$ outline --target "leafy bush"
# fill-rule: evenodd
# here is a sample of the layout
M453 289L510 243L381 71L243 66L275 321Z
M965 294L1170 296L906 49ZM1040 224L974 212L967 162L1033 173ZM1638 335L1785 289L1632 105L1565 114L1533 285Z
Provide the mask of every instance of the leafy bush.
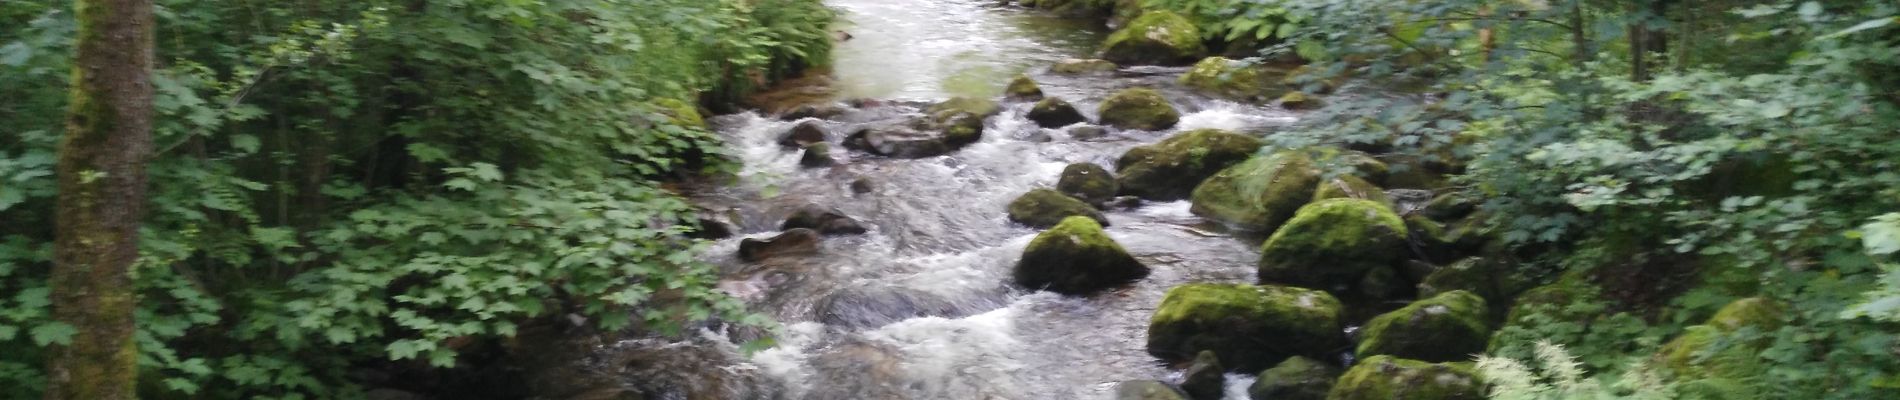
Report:
M1268 0L1144 0L1141 4L1144 9L1156 9L1173 11L1187 17L1196 23L1208 40L1227 42L1243 41L1265 42L1269 39L1281 39L1291 37L1301 26L1302 16L1291 13L1280 1Z

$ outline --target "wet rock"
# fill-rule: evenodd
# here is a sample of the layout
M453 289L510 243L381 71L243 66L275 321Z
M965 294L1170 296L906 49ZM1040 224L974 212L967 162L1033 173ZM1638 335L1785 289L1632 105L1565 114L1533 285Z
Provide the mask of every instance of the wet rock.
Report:
M1198 92L1214 96L1243 101L1263 101L1279 97L1290 90L1277 83L1283 73L1258 64L1221 57L1209 57L1197 63L1185 74L1178 79L1179 83Z
M1098 111L1103 124L1123 129L1157 131L1168 129L1177 124L1182 115L1156 90L1145 88L1131 88L1115 93L1101 104Z
M953 149L946 143L941 133L923 132L904 127L886 127L882 128L870 128L858 131L844 141L844 146L849 149L862 151L877 155L895 158L926 158L947 154Z
M1102 58L1120 64L1145 65L1185 65L1199 60L1207 54L1207 50L1202 43L1200 31L1190 20L1172 12L1155 10L1144 13L1113 34L1106 40L1102 53Z
M869 178L859 178L852 181L849 186L853 193L859 195L868 194L874 191L874 187Z
M1258 232L1273 232L1311 200L1313 191L1320 179L1320 173L1305 153L1297 150L1285 150L1261 157L1256 157L1221 171L1200 184L1192 193L1190 211L1196 215L1239 229Z
M1008 218L1013 222L1036 228L1048 228L1056 225L1068 217L1079 216L1091 219L1102 225L1107 225L1107 220L1096 208L1089 204L1060 192L1048 189L1036 189L1018 197L1008 205Z
M1109 135L1108 131L1105 127L1090 125L1071 126L1067 131L1070 137L1075 140L1088 140L1105 137Z
M1112 199L1118 190L1118 186L1113 175L1100 166L1092 163L1074 163L1066 167L1062 173L1056 187L1058 191L1092 205L1101 205Z
M755 262L776 257L813 254L817 253L820 240L820 234L814 230L802 228L788 230L777 236L767 239L758 239L750 238L742 240L739 246L739 256L742 261Z
M1353 169L1356 176L1376 185L1383 186L1389 176L1389 166L1377 158L1362 152L1347 150L1336 154L1339 160Z
M1006 98L1017 101L1033 101L1042 99L1044 95L1038 84L1026 75L1019 75L1008 84L1005 93Z
M1475 354L1484 353L1490 330L1485 318L1488 308L1485 299L1466 291L1452 291L1418 301L1399 309L1373 318L1363 328L1356 351L1357 357L1366 358L1381 355L1432 362L1468 361Z
M901 399L909 397L910 389L906 384L902 351L891 346L860 339L850 339L844 343L827 347L810 362L814 365L812 381L825 383L817 386L800 398L815 400L881 399ZM747 399L777 399L783 396L761 396Z
M953 116L939 125L942 135L942 139L945 145L953 149L960 148L976 142L980 140L985 127L983 118L970 113L961 113Z
M782 120L792 121L809 118L824 119L833 119L850 111L850 109L841 105L832 103L827 103L823 104L808 104L795 107L785 112L778 117Z
M790 129L779 136L778 142L781 146L792 147L802 147L809 144L825 142L828 132L821 121L812 120L802 122L795 125Z
M1434 364L1416 360L1409 360L1387 356L1377 356L1361 361L1342 376L1327 395L1328 400L1483 400L1484 385L1480 378L1467 364L1455 363Z
M1225 381L1224 370L1218 358L1213 352L1204 350L1198 353L1193 361L1184 373L1185 377L1181 386L1190 398L1197 400L1220 400L1224 394Z
M1150 380L1140 380L1138 381L1127 381L1119 383L1114 400L1187 400L1185 394L1162 382Z
M790 231L796 229L807 229L814 230L824 235L851 235L867 233L867 229L858 221L834 209L815 206L807 206L794 211L781 225L781 230Z
M956 97L930 106L925 111L932 121L942 122L960 114L966 114L978 117L978 119L986 118L999 114L1002 107L993 100L968 97Z
M1130 210L1139 208L1143 206L1145 202L1141 198L1134 196L1117 196L1105 203L1102 208L1107 209L1111 209Z
M1037 102L1026 114L1026 118L1045 128L1058 128L1079 123L1088 122L1087 118L1067 102L1059 98L1051 97Z
M1310 110L1324 107L1324 102L1320 100L1317 96L1302 92L1294 91L1282 95L1277 101L1281 107L1291 110Z
M855 287L832 293L816 301L814 309L818 321L827 325L851 328L873 328L912 318L944 314L941 301L924 294L886 287Z
M827 143L820 142L805 145L800 160L800 165L809 168L827 167L836 164L836 160L830 155L830 145Z
M1329 199L1304 206L1268 239L1262 248L1259 275L1260 281L1334 290L1344 289L1359 281L1365 273L1377 268L1394 268L1409 251L1406 246L1406 228L1402 220L1384 204L1359 199Z
M1459 192L1439 194L1424 206L1423 212L1425 216L1435 221L1446 222L1458 220L1470 215L1477 210L1477 203L1469 195Z
M1146 200L1171 201L1189 198L1194 189L1204 180L1227 168L1250 158L1264 143L1258 138L1218 130L1204 129L1178 134L1155 144L1135 148L1123 154L1115 163L1120 175L1117 179L1121 194L1139 196Z
M1339 375L1339 371L1332 366L1304 357L1294 356L1273 367L1261 372L1254 383L1248 389L1249 398L1253 400L1325 400L1335 380Z
M1016 283L1025 288L1046 290L1067 295L1085 295L1125 284L1146 277L1150 270L1136 260L1102 230L1102 226L1092 219L1084 217L1069 217L1031 241L1013 270L1013 277Z
M1119 69L1119 66L1113 62L1097 59L1069 59L1057 63L1051 67L1050 72L1060 74L1068 74L1070 75L1113 72Z
M1020 140L1037 143L1046 143L1051 142L1055 139L1050 134L1043 130L1039 130L1031 131L1023 134Z
M1346 198L1367 200L1389 205L1393 203L1384 190L1357 176L1345 175L1320 183L1314 191L1313 201L1318 201L1337 198Z
M1293 356L1327 358L1346 344L1341 329L1339 301L1326 292L1292 287L1265 285L1194 283L1175 287L1166 294L1151 321L1148 333L1147 352L1165 361L1180 362L1202 351L1211 351L1227 363L1227 368L1245 373L1256 373Z
M693 232L687 236L695 239L716 240L728 238L733 236L734 232L731 225L719 219L702 215L696 221L696 226Z

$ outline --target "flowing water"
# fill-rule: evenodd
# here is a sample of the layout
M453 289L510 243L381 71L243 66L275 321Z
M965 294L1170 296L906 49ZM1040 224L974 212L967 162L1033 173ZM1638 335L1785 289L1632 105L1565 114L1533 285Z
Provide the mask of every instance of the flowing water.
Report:
M770 238L790 211L808 204L835 208L869 226L867 235L826 237L820 255L758 264L736 260L738 237L717 242L707 257L727 273L722 287L787 325L773 347L747 356L738 355L722 332L685 343L622 343L658 360L631 368L632 379L676 386L659 392L658 398L911 399L1109 399L1119 381L1142 379L1178 380L1180 374L1144 352L1147 321L1168 287L1191 282L1252 282L1259 240L1229 237L1189 213L1187 202L1154 203L1108 212L1108 234L1154 270L1149 277L1129 286L1088 297L1069 297L1012 287L1009 270L1038 231L1008 222L1004 210L1014 197L1038 187L1051 187L1068 163L1093 162L1109 168L1122 152L1187 129L1218 128L1264 135L1296 121L1294 113L1215 100L1186 93L1172 82L1185 69L1141 67L1095 76L1062 76L1045 73L1047 65L1064 58L1087 57L1104 35L1094 22L1058 19L1024 10L995 6L995 0L834 0L854 38L840 44L835 72L838 97L890 100L825 120L834 144L855 127L916 116L918 104L971 93L994 97L1015 73L1030 73L1048 95L1067 99L1091 117L1099 102L1117 89L1139 86L1159 87L1186 115L1179 127L1163 132L1120 131L1105 137L1078 141L1061 130L1040 129L1022 117L1029 104L1008 102L1000 115L987 119L983 140L946 156L902 160L838 151L839 166L813 169L798 166L799 151L777 145L776 137L796 123L748 112L713 119L745 167L737 183L694 191L694 201L728 216L741 237ZM1229 398L1242 399L1250 377L1230 375ZM860 195L850 186L861 179L872 189Z

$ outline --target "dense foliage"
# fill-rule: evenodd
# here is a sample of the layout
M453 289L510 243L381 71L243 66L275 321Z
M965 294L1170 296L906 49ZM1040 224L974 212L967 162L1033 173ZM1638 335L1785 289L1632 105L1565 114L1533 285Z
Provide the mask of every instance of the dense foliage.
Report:
M1325 75L1307 77L1311 89L1331 77L1356 77L1394 87L1421 88L1419 96L1340 97L1298 132L1273 137L1280 146L1328 144L1392 147L1395 170L1432 166L1461 172L1447 188L1482 200L1482 210L1527 274L1551 281L1584 282L1583 299L1530 317L1542 322L1499 332L1497 355L1520 359L1570 359L1533 345L1538 338L1555 341L1606 384L1656 354L1658 346L1738 297L1761 296L1789 309L1778 327L1717 332L1716 349L1740 349L1767 364L1762 376L1744 381L1673 382L1684 387L1718 383L1761 398L1881 398L1900 388L1900 349L1895 322L1900 303L1893 257L1900 246L1894 211L1900 208L1900 175L1892 171L1900 155L1900 79L1900 6L1888 1L1713 1L1531 1L1284 1L1306 27L1273 51L1324 48L1324 52L1302 51Z
M443 367L456 365L458 349L488 338L506 337L536 318L573 314L607 330L633 327L662 332L712 318L760 325L735 301L711 290L713 271L694 260L690 206L659 186L659 179L731 170L696 109L724 104L766 83L828 59L830 10L814 0L309 1L280 3L158 1L157 155L151 162L153 193L135 278L142 289L138 338L147 397L236 398L335 398L355 395L351 369L386 361ZM31 398L41 385L39 348L79 333L47 318L54 146L61 128L74 25L67 1L7 1L0 16L0 132L0 305L0 398Z

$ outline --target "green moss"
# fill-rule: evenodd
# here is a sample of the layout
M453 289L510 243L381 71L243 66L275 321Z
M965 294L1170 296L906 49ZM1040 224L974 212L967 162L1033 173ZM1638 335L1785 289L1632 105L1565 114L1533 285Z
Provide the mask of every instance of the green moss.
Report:
M1064 99L1049 96L1034 104L1025 116L1039 126L1047 128L1057 128L1083 122L1087 122L1087 118Z
M1112 174L1100 166L1092 163L1076 163L1065 167L1057 184L1057 191L1091 204L1100 204L1111 199L1119 189Z
M955 97L943 102L933 105L925 110L926 114L931 116L933 121L942 122L947 121L960 114L967 114L982 118L986 118L1000 113L1001 109L1000 105L993 100L968 97Z
M1197 215L1242 229L1263 232L1272 232L1293 216L1300 207L1310 202L1313 190L1320 179L1319 171L1314 168L1310 159L1302 151L1287 150L1251 159L1221 171L1200 184L1192 193L1193 204L1190 210Z
M1275 232L1262 247L1259 275L1262 282L1276 282L1303 286L1338 289L1356 282L1368 270L1393 267L1408 251L1405 246L1406 229L1403 221L1386 205L1373 201L1354 199L1329 199L1303 206L1291 220Z
M1363 360L1343 375L1328 394L1327 400L1482 400L1484 385L1478 375L1467 365L1452 363L1435 364L1386 356L1377 356Z
M1177 124L1181 115L1167 99L1158 91L1146 88L1130 88L1116 93L1103 102L1098 109L1103 124L1125 129L1155 131L1168 129Z
M1005 91L1006 97L1015 100L1036 100L1043 98L1043 93L1039 86L1036 82L1026 75L1017 75L1008 85Z
M1697 325L1686 328L1682 334L1663 345L1657 354L1658 365L1672 373L1676 379L1685 381L1710 378L1748 379L1764 373L1765 369L1756 353L1761 349L1753 344L1728 340L1728 333L1718 327L1710 325Z
M1212 351L1237 372L1258 372L1293 356L1324 357L1344 344L1340 322L1340 302L1326 292L1290 287L1259 285L1195 283L1175 287L1166 294L1151 321L1147 345L1150 354L1167 361L1185 361L1201 351Z
M1771 300L1760 297L1753 297L1736 300L1726 305L1705 323L1724 330L1732 331L1746 327L1752 327L1762 331L1770 331L1778 329L1783 325L1786 314L1785 307Z
M1384 190L1359 177L1347 175L1319 183L1313 193L1312 201L1318 201L1337 198L1347 198L1368 200L1384 204L1392 204L1390 199L1386 194Z
M1471 359L1472 355L1484 352L1490 330L1485 318L1488 308L1484 299L1470 292L1460 290L1445 293L1412 303L1400 309L1375 317L1365 325L1355 353L1362 358L1381 355L1428 361L1445 362Z
M1012 271L1015 280L1020 286L1074 295L1088 294L1145 277L1150 272L1103 231L1102 225L1087 217L1075 216L1063 219L1052 228L1038 235L1026 248L1023 256Z
M1207 54L1207 49L1202 45L1200 31L1190 20L1168 11L1149 11L1129 22L1127 26L1110 35L1103 47L1103 58L1121 64L1183 65L1197 61Z
M1118 70L1119 66L1113 62L1099 59L1069 59L1057 63L1050 68L1050 72L1060 74L1070 74L1068 75L1112 72Z
M1284 94L1277 99L1277 102L1281 107L1292 110L1307 110L1316 109L1324 107L1324 102L1320 100L1317 96L1297 91L1292 91Z
M1533 284L1531 279L1527 277L1517 268L1495 259L1474 257L1464 259L1433 272L1420 282L1418 286L1419 296L1427 297L1453 291L1468 291L1488 299L1507 299L1527 289Z
M1186 199L1203 180L1250 158L1264 143L1256 137L1209 129L1192 131L1179 134L1152 145L1137 147L1124 154L1116 163L1119 173L1118 181L1122 194L1137 196L1150 200L1167 201Z
M672 98L661 98L653 101L671 120L670 122L683 127L707 129L708 127L697 107L685 101Z
M1248 390L1249 397L1253 399L1294 400L1324 400L1340 372L1334 367L1306 357L1294 356L1271 368L1261 372Z
M1278 97L1287 92L1286 88L1277 84L1279 73L1264 66L1222 57L1209 57L1197 63L1185 74L1178 79L1179 83L1187 87L1208 95L1246 101L1261 101Z
M1089 204L1054 190L1046 189L1035 189L1019 197L1008 205L1008 217L1011 221L1038 228L1044 228L1054 226L1062 222L1067 218L1077 216L1086 217L1101 224L1107 224L1106 220L1099 211Z

